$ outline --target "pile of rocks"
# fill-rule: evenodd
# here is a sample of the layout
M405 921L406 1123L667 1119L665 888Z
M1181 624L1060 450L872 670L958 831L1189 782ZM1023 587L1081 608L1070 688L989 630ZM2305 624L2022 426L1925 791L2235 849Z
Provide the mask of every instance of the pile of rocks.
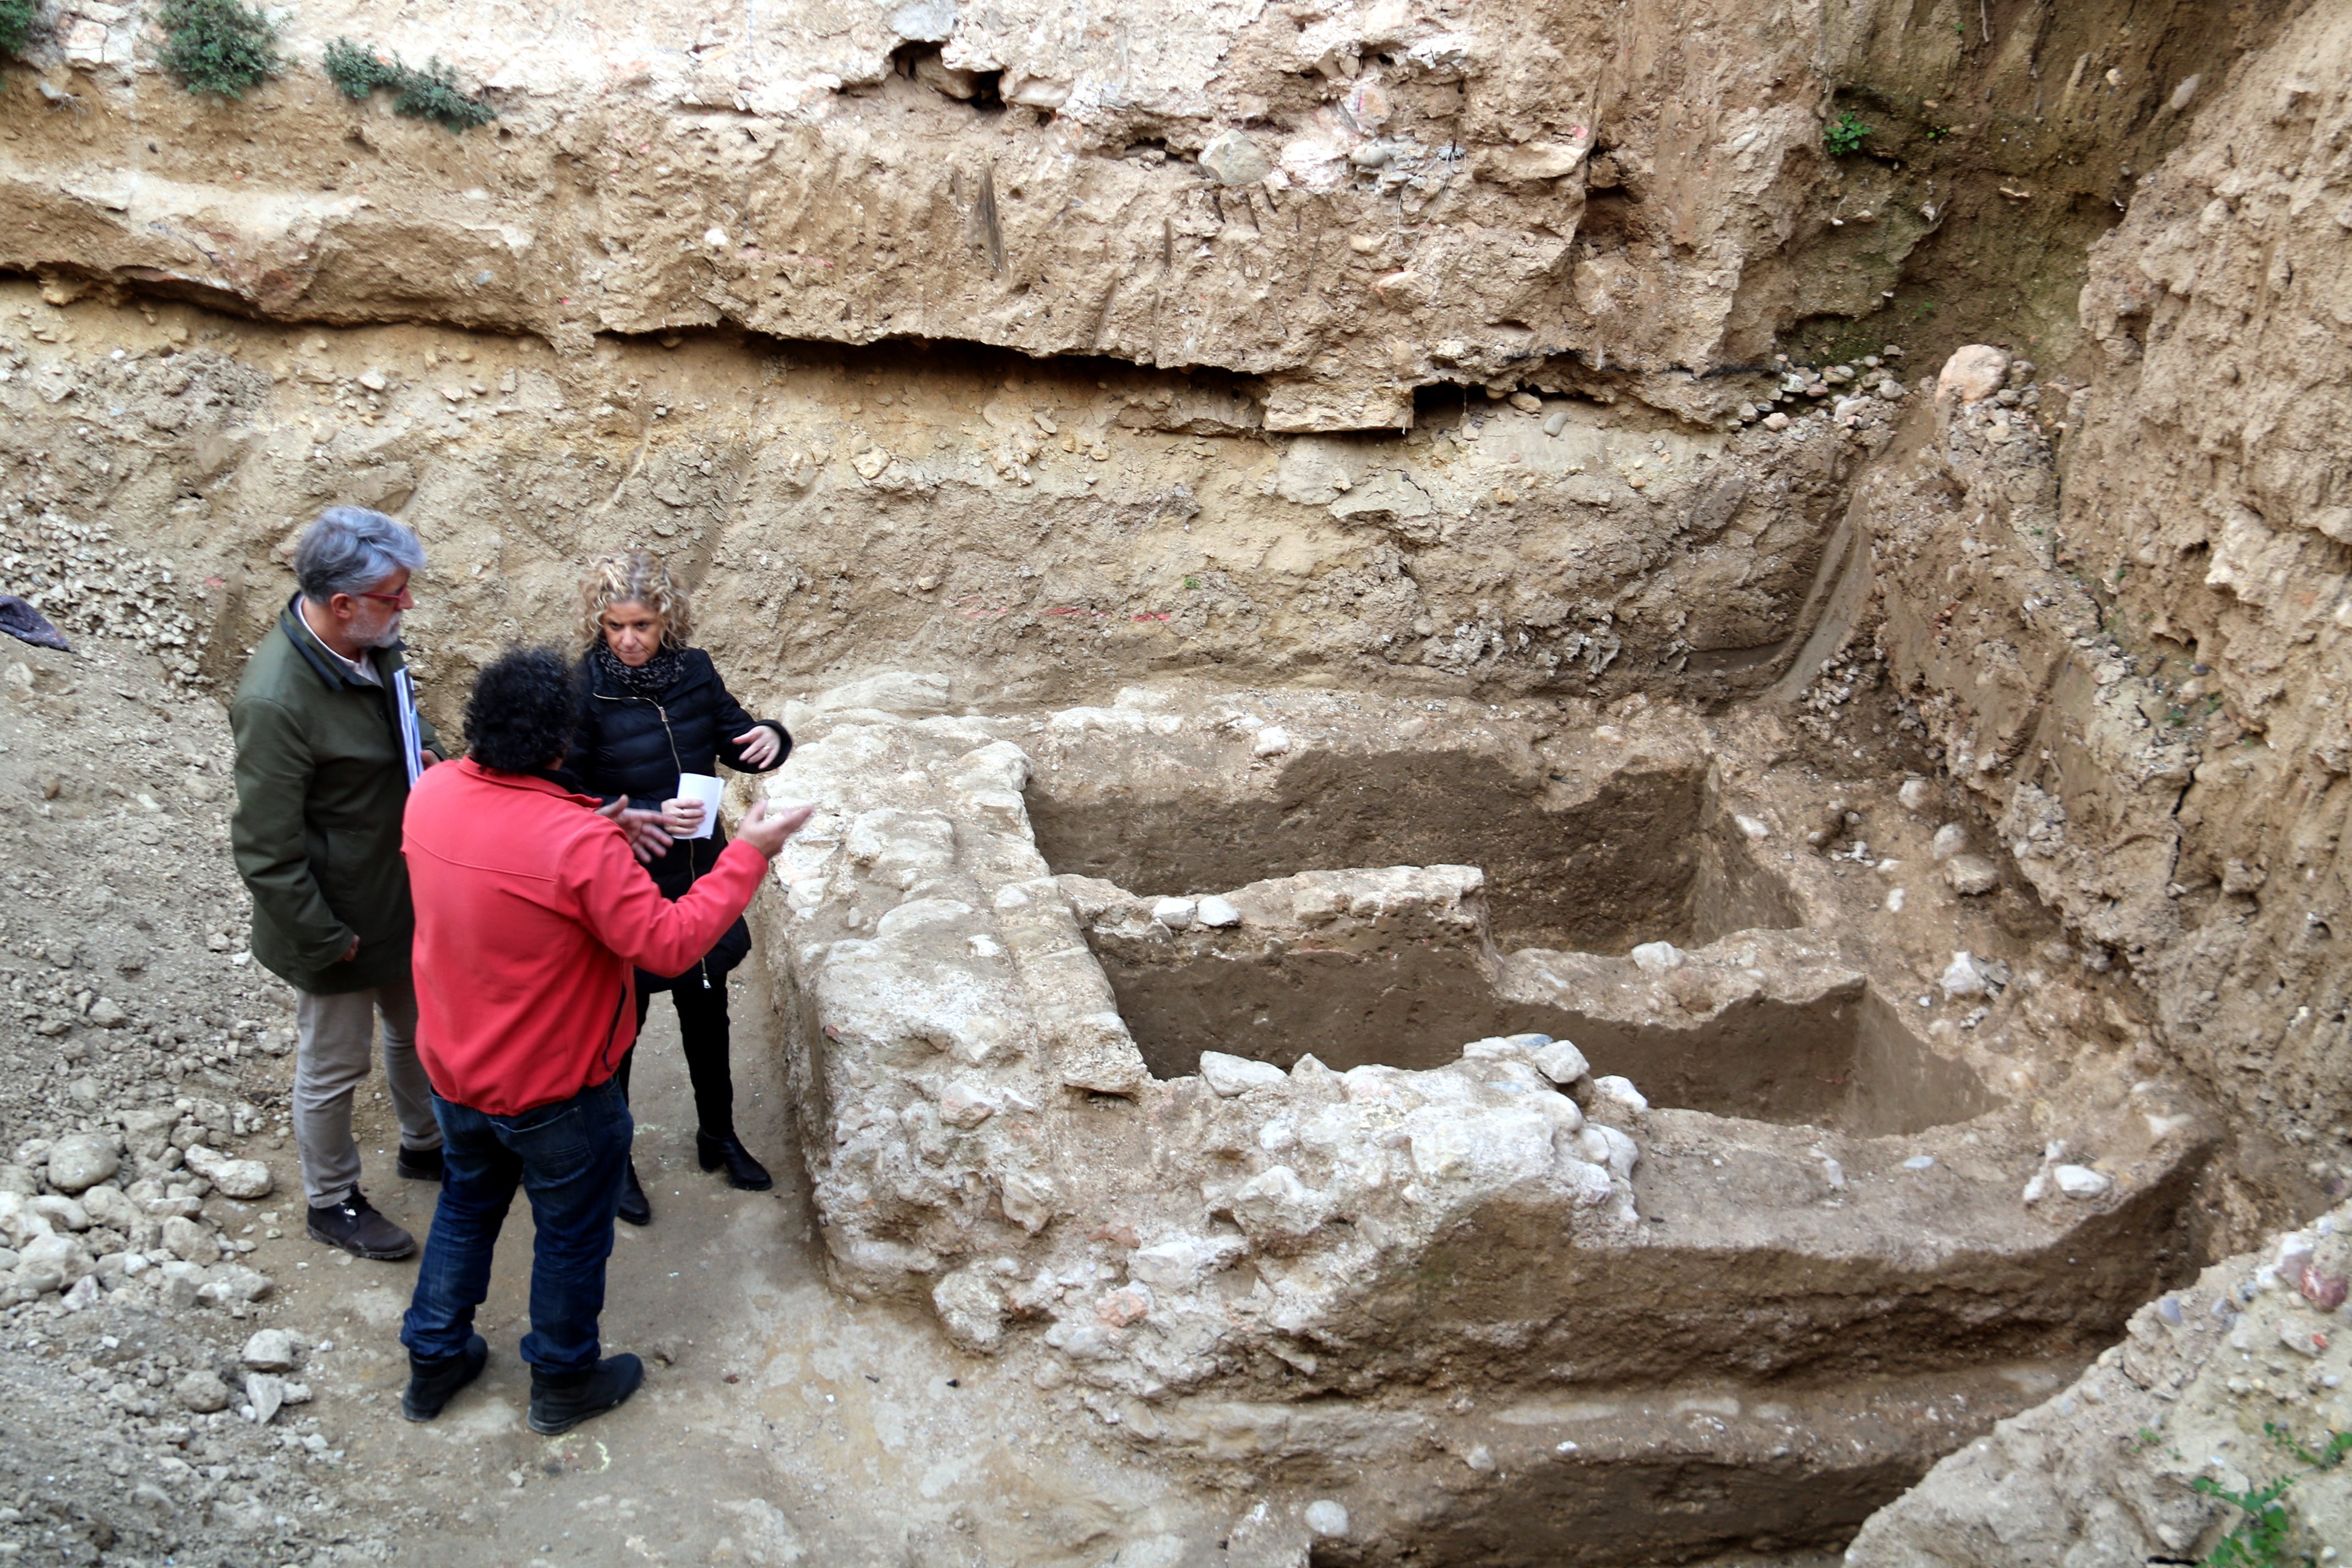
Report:
M184 1309L205 1302L235 1311L271 1292L271 1279L241 1261L257 1245L249 1236L229 1233L248 1203L272 1192L273 1175L262 1161L230 1157L200 1142L204 1125L189 1117L166 1125L171 1110L124 1113L121 1132L85 1132L26 1142L0 1173L0 1303L14 1306L58 1292L67 1310L80 1310L105 1300ZM236 1227L247 1233L275 1218L275 1211Z

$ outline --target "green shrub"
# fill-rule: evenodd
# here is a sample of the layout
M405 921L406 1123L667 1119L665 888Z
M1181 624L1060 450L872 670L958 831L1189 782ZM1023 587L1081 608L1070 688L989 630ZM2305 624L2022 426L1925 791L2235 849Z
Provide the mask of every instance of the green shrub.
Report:
M21 53L37 16L37 0L0 0L0 54L16 55Z
M159 20L166 37L160 62L192 92L235 98L277 73L283 63L275 49L278 28L260 10L236 0L166 0Z
M407 67L395 53L388 63L372 49L340 37L327 50L322 68L340 90L353 100L363 100L380 88L395 91L394 112L439 123L455 132L495 119L497 110L484 100L460 92L452 72L434 57L424 68Z
M1843 156L1857 151L1864 139L1872 133L1872 128L1864 123L1855 112L1848 110L1825 127L1823 134L1826 146L1832 156Z

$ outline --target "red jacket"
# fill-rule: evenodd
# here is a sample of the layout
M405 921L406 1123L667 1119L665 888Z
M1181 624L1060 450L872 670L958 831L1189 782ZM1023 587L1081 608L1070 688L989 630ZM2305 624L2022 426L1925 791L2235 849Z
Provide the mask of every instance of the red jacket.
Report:
M749 903L767 867L764 856L740 839L728 844L711 870L673 903L634 857L619 826L594 814L595 802L540 778L488 771L468 760L431 767L407 798L404 844L416 917L412 962L420 1006L416 1043L434 1088L443 1098L490 1114L505 1116L568 1098L610 1077L635 1038L634 968L677 973L705 953Z

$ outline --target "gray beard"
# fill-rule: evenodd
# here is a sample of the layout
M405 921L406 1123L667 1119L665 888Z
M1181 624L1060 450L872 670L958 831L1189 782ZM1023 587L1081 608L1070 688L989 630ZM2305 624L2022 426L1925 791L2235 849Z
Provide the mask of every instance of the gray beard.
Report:
M400 618L396 616L383 630L364 642L362 646L375 649L390 648L400 641Z

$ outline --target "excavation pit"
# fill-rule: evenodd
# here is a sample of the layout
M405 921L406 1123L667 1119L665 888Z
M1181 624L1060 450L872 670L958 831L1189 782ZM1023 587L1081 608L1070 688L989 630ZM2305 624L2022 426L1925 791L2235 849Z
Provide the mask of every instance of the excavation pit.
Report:
M1951 1017L1919 1031L1894 1001L1915 979L1844 936L1850 872L1806 852L1700 726L1675 717L1532 752L1496 725L1465 724L1415 752L1394 705L1360 693L1252 695L1259 727L1234 725L1223 700L1145 694L1048 715L901 717L857 705L810 709L772 791L825 805L779 861L787 908L761 935L791 998L789 1058L830 1268L845 1289L926 1304L958 1346L1024 1363L1042 1388L1083 1384L1132 1441L1312 1484L1315 1423L1339 1421L1330 1441L1419 1475L1435 1419L1447 1449L1544 1482L1540 1518L1419 1496L1409 1532L1453 1561L1670 1561L1757 1536L1832 1540L1950 1445L1943 1390L1972 1423L2020 1406L2024 1384L2054 1387L2168 1272L2209 1134L2123 1083L2065 1129L2119 1176L2097 1194L2035 1207L2020 1197L2054 1156L2032 1101L1991 1091L2001 1058ZM1718 1427L1692 1444L1683 1409L1753 1415L1755 1496L1832 1499L1819 1512L1724 1506L1630 1526L1628 1498L1718 1489ZM1841 1430L1850 1390L1868 1384L1851 1436L1793 1454L1786 1429ZM1434 1416L1431 1389L1477 1391L1477 1405ZM1647 1107L1594 1079L1631 1079Z
M1056 872L1097 878L1145 895L1181 894L1330 868L1458 864L1484 869L1487 916L1497 943L1616 954L1654 940L1700 946L1735 930L1796 926L1796 907L1781 880L1756 862L1738 831L1712 805L1706 768L1686 764L1632 765L1589 783L1518 766L1489 751L1445 745L1414 749L1391 742L1301 750L1238 788L1231 778L1163 753L1100 746L1085 778L1040 775L1028 794L1036 846Z
M1488 940L1475 868L1441 867L1314 874L1254 884L1217 897L1239 920L1229 927L1199 924L1203 899L1139 899L1097 880L1065 878L1127 1026L1155 1079L1192 1075L1205 1050L1291 1067L1309 1054L1338 1071L1370 1064L1424 1071L1455 1061L1468 1041L1533 1032L1574 1040L1597 1074L1629 1078L1654 1105L1871 1136L1911 1132L1977 1117L2000 1103L1968 1068L1930 1050L1876 992L1849 975L1779 993L1760 984L1754 942L1737 953L1703 950L1664 977L1668 1005L1619 1016L1539 1000L1563 993L1562 971L1585 970L1595 996L1650 987L1650 977L1628 960L1529 950L1504 958Z

